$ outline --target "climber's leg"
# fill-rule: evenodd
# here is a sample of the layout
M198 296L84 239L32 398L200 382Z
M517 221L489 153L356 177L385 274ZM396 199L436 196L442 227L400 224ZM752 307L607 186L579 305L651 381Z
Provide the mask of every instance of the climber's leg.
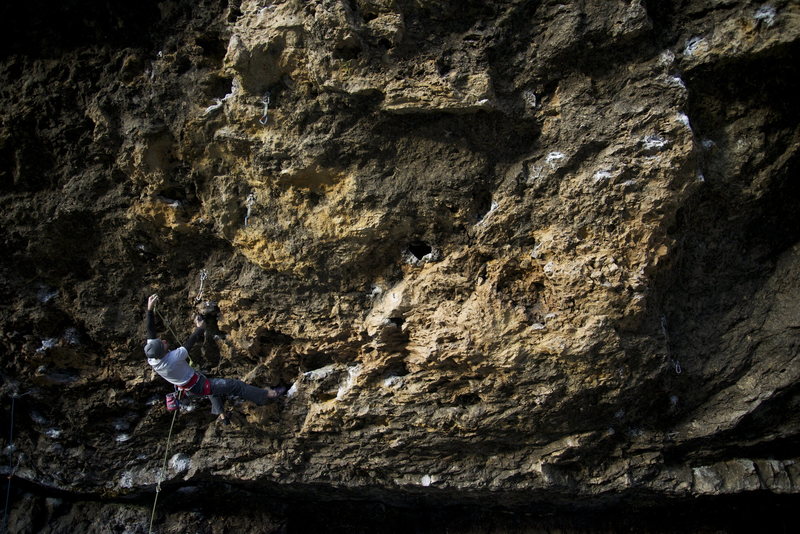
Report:
M211 413L215 415L224 414L224 397L215 394L212 390L212 381L208 379L204 376L200 374L200 378L194 386L188 390L189 394L200 396L207 396L212 404L212 408Z
M245 383L239 380L233 379L210 379L212 399L215 396L235 396L259 405L264 405L269 397L268 391Z

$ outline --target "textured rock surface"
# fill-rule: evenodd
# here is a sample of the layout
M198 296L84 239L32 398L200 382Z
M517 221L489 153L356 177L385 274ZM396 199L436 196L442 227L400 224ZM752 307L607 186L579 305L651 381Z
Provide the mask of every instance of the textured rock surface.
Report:
M194 359L209 375L237 377L257 384L294 383L287 402L260 408L240 404L233 427L217 427L201 401L177 420L166 487L184 508L183 494L264 495L293 502L353 501L403 506L554 506L619 502L642 506L662 498L798 495L800 227L798 219L798 58L800 7L792 1L451 2L439 0L145 2L135 8L76 0L46 11L36 2L4 9L5 32L14 38L0 61L4 113L0 125L0 196L5 254L0 265L0 314L4 429L11 422L11 396L16 392L13 447L5 439L4 466L31 495L17 497L10 519L18 529L101 528L112 520L135 530L148 520L142 504L152 496L171 418L161 405L166 385L152 376L141 356L142 312L146 295L157 290L174 329L187 334L196 303L212 300L223 310ZM279 528L291 514L277 504L223 520L231 528ZM187 510L164 518L165 530L212 528Z

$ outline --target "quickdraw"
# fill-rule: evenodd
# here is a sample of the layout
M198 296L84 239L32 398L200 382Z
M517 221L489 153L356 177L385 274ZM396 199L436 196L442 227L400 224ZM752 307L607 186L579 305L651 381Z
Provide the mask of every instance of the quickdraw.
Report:
M200 278L200 283L198 293L196 297L195 296L195 301L198 302L202 301L205 280L208 278L208 273L206 269L201 269L199 274Z
M263 115L259 121L261 125L266 125L268 121L268 115L270 100L270 93L267 91L261 101L264 106L264 111Z
M252 191L248 196L246 200L246 207L247 209L244 224L246 228L248 225L248 221L251 215L252 206L254 205L256 200L255 195Z

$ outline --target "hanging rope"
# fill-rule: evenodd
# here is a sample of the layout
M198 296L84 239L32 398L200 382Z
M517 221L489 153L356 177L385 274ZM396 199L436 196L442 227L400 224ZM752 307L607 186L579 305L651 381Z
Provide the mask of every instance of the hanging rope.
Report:
M8 476L7 491L5 502L3 525L3 532L8 532L8 522L10 498L12 479L16 470L16 466ZM13 451L13 438L14 418L16 394L11 395L12 402L11 406L9 440L9 450ZM17 466L20 464L18 459Z
M3 532L8 532L8 508L11 501L11 481L19 468L20 458L21 457L17 456L17 463L8 475L8 486L6 490L6 504L5 509L3 512ZM8 431L8 450L13 452L14 448L14 412L17 406L17 399L26 395L30 395L30 391L21 395L14 393L11 396L11 425Z
M168 320L164 317L158 309L158 308L154 306L154 309L156 313L162 321L165 326L172 336L175 338L176 342L179 342L179 339L177 335L173 329L172 329L171 325Z
M173 416L169 431L165 449L164 458L161 469L157 478L156 491L154 502L151 514L149 529L149 534L152 534L153 530L153 526L157 504L159 494L161 490L161 482L163 478L163 475L166 469L170 444L176 417L180 409L176 409L173 413ZM183 391L178 392L178 399L179 401Z
M18 456L16 464L8 476L7 492L5 502L3 524L3 532L8 532L9 507L10 503L11 487L12 480L19 466L21 460ZM14 449L13 442L14 417L15 413L15 403L16 399L32 393L29 391L21 395L14 393L11 396L12 402L11 407L10 420L9 441L8 448L11 452Z
M11 485L12 480L19 466L20 462L19 456L14 467L8 477L7 493L5 503L4 517L3 524L4 525L3 532L8 532L9 506L10 503Z

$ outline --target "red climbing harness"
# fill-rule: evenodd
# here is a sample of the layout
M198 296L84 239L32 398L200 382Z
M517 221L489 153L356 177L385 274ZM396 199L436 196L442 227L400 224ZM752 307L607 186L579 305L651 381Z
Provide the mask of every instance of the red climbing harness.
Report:
M187 382L181 386L177 386L179 390L186 391L190 390L202 377L204 381L202 387L202 391L201 395L211 395L211 385L209 380L204 377L198 373L196 371L192 378Z

